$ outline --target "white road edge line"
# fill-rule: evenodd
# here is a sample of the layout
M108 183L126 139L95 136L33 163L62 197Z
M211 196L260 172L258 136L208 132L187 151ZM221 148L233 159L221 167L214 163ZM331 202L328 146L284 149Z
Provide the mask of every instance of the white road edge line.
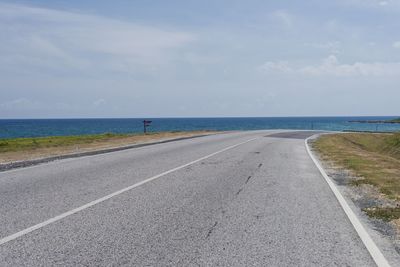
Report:
M185 164L169 170L154 176L132 185L100 198L81 206L66 212L35 225L1 239L0 240L0 245L1 245L25 235L29 233L44 227L76 213L91 207L114 197L128 191L159 178L166 175L194 164L201 161L209 158L226 151L247 143L255 140L260 138L256 137L248 140L225 148Z
M315 136L314 135L305 140L305 144L307 152L322 175L337 199L342 208L352 224L371 256L377 265L377 266L382 267L390 266L390 265L380 250L365 229L360 221L356 215L352 210L334 183L330 178L322 167L319 162L312 153L308 143L309 140Z

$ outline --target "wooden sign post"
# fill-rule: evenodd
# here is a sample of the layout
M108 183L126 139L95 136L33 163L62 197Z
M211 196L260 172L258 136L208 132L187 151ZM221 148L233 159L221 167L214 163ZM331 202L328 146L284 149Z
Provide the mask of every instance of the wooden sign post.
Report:
M143 120L143 130L145 135L147 132L147 127L150 126L150 125L152 121L147 120Z

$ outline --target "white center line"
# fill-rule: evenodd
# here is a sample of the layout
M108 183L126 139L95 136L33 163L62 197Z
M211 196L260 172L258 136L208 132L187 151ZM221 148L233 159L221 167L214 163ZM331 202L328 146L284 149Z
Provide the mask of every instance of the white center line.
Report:
M29 233L44 227L76 213L91 207L112 198L125 192L133 189L149 182L157 179L170 173L174 172L201 161L209 158L218 154L234 148L252 141L258 139L258 137L248 140L225 148L211 154L205 156L198 159L177 167L164 172L122 189L98 199L97 199L86 204L66 212L42 222L25 229L13 234L0 239L0 245L1 245L25 235Z

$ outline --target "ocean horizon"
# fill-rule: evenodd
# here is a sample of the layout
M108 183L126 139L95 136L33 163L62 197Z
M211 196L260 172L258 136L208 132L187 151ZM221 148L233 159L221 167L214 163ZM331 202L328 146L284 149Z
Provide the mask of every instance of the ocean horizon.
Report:
M37 137L92 134L111 133L139 133L143 131L143 119L152 121L151 126L147 128L149 132L178 131L215 130L221 131L244 130L281 129L306 130L345 131L372 131L389 132L400 131L400 124L366 123L355 123L349 121L360 120L386 120L396 118L396 116L352 116L350 117L230 117L162 118L96 118L52 119L0 119L0 138Z

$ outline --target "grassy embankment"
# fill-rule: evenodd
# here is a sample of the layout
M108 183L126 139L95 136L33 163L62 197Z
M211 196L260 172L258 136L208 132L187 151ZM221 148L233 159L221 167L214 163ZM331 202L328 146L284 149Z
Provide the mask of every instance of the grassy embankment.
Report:
M119 139L130 136L125 134L120 134L104 133L106 134L90 135L68 136L54 136L48 137L26 138L20 138L4 139L0 140L0 153L11 152L26 151L44 148L57 147L67 146L72 145L87 144L95 142L108 141L114 139Z
M110 133L91 135L67 136L55 136L49 137L27 138L0 139L0 163L4 163L21 160L25 160L43 157L59 155L71 153L89 151L132 144L171 138L185 137L208 133L212 133L205 131L181 132L166 132L142 134L118 134Z
M392 134L377 134L355 133L353 134L338 134L321 136L314 144L314 148L318 151L324 160L332 161L336 165L352 171L355 176L360 177L360 179L356 179L351 182L354 186L365 184L370 184L377 188L383 197L400 202L400 133ZM370 216L388 221L395 220L400 218L400 206L395 207L372 207L363 210Z

